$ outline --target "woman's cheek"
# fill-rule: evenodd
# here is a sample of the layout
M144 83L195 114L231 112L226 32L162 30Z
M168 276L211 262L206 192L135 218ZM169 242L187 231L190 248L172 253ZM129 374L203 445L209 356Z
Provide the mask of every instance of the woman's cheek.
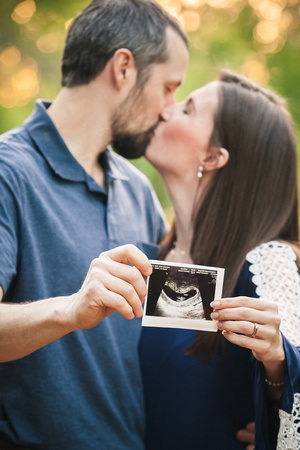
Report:
M173 143L179 143L186 142L186 140L190 138L190 134L189 131L185 125L182 121L177 120L170 123L166 127L164 131L164 139Z

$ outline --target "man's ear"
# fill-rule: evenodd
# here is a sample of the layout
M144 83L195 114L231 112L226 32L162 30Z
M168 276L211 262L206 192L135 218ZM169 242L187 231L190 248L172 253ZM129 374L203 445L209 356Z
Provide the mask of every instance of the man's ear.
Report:
M113 74L115 85L118 90L121 90L123 86L128 85L132 88L136 81L137 72L135 65L134 57L130 50L125 48L121 48L116 51L113 56L112 60L112 64Z
M219 169L225 166L227 163L229 159L229 153L225 148L219 147L213 147L215 146L211 147L209 153L204 160L202 166L203 164L204 171L211 171Z

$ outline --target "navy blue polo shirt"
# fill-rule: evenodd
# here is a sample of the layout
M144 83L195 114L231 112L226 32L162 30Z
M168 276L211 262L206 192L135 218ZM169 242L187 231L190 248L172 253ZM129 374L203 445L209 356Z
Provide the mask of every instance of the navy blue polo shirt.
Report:
M67 148L46 111L49 103L38 101L35 110L23 126L2 135L0 143L0 282L4 291L4 302L22 302L72 294L80 288L92 260L105 250L127 243L135 244L150 257L156 257L157 243L166 229L160 205L147 178L128 162L108 149L100 157L106 176L106 190L100 187L74 158ZM73 332L19 360L0 364L0 431L16 444L35 449L83 450L90 449L141 449L144 429L144 414L137 348L140 331L140 319L127 320L115 312L93 329Z

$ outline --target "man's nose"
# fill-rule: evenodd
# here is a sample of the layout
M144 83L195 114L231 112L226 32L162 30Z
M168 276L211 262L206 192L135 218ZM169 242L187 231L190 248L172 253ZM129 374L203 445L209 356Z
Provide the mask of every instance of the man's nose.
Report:
M165 99L165 106L167 107L175 104L175 91L171 91L167 96Z
M170 118L174 110L175 106L174 102L172 105L169 105L164 108L161 113L161 120L166 121L168 121Z

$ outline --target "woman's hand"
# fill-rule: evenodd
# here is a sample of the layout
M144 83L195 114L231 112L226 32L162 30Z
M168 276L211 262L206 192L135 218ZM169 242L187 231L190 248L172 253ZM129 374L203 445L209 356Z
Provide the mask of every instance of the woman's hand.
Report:
M254 357L258 360L269 366L277 362L281 362L285 360L282 337L280 331L280 326L281 320L278 313L278 308L276 303L260 298L241 297L229 298L213 301L210 305L215 309L211 316L212 318L218 320L218 328L222 331L225 338L229 341L235 344L252 350Z
M242 442L246 444L245 450L254 450L255 438L255 424L256 423L252 422L247 424L245 428L238 431L236 436L238 441Z

